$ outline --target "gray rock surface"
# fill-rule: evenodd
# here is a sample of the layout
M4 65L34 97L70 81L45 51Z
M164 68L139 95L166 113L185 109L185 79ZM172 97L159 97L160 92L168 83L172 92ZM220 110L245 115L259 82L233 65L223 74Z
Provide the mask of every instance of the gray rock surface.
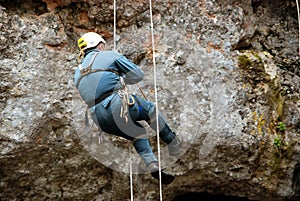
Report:
M300 195L300 147L298 142L300 137L300 83L297 10L295 0L264 0L230 1L212 0L190 1L160 0L153 2L153 16L155 39L155 56L152 51L149 6L148 1L117 1L117 49L140 66L145 73L145 78L140 84L148 99L154 101L153 55L156 61L157 77L158 105L170 124L183 140L182 154L179 159L168 158L165 145L161 144L162 167L177 177L172 184L163 187L163 199L169 200L188 192L204 192L249 198L254 200L269 201L298 200ZM93 138L84 131L84 117L85 107L73 85L73 73L78 64L76 60L78 53L76 42L81 34L92 30L102 34L107 41L109 49L113 47L113 0L73 0L38 0L10 1L0 0L0 111L0 196L2 200L130 200L129 162L131 150L134 188L134 200L159 200L158 183L148 174L138 156L131 148L131 144L121 139L105 134L105 141L99 145L95 125ZM157 154L156 135L149 130L152 145ZM132 93L142 95L136 86L130 86Z

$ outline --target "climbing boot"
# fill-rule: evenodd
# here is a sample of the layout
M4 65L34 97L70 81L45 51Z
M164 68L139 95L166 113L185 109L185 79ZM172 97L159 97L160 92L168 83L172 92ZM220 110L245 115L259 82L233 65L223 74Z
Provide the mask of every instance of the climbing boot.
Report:
M182 144L181 142L175 134L175 138L166 146L168 146L169 156L173 156L178 157L180 154L180 149Z
M153 162L151 163L147 166L147 170L151 173L152 177L158 180L159 180L159 167L157 162ZM167 174L162 171L161 172L161 180L162 184L167 185L171 183L175 178L174 176Z

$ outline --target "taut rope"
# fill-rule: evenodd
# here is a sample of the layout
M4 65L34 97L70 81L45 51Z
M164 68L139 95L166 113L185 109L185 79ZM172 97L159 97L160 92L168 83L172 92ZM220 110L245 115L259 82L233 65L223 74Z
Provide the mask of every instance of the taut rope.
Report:
M156 108L156 129L157 137L158 155L159 174L159 185L160 197L160 201L162 201L162 187L161 170L161 164L160 145L159 129L158 112L158 105L157 86L157 79L156 74L157 74L156 70L155 51L154 34L152 8L152 4L151 0L149 0L150 13L151 27L151 39L152 43L153 63L154 83L155 102Z
M123 90L122 90L118 93L119 95L122 99L122 108L121 113L120 115L125 117L126 118L127 118L126 115L128 113L127 109L127 105L124 105L124 98L125 98L127 103L129 103L130 102L128 96L127 90L123 79L120 77L122 84L124 88ZM130 157L129 162L130 180L130 200L132 201L134 200L133 187L133 181L132 164L132 159L131 146L129 149ZM114 12L114 17L113 34L113 45L114 43L113 49L116 50L116 13L116 0L114 0L114 6L113 4ZM125 120L128 121L128 119Z

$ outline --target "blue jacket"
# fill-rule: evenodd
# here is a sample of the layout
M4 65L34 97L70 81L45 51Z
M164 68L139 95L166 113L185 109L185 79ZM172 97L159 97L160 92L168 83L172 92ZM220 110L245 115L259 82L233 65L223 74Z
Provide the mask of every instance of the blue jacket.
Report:
M86 68L91 62L91 60L96 52L99 52L92 65L92 69L111 69L118 72L118 74L108 71L100 71L88 74L81 79L78 86L78 90L81 96L86 103L93 102L99 97L103 95L116 90L121 89L120 76L124 78L125 83L130 85L137 83L143 79L144 75L140 68L124 56L114 51L102 51L94 49L87 52L81 64L82 68ZM78 83L78 79L82 76L78 67L75 72L75 87Z

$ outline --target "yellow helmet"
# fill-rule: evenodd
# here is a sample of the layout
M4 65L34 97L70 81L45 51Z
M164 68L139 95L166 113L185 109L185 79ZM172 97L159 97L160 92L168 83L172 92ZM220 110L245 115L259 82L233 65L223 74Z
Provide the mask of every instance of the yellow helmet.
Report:
M78 46L81 52L87 49L95 47L101 42L105 44L106 44L106 41L98 34L94 32L87 32L89 33L85 33L79 40L78 38Z

